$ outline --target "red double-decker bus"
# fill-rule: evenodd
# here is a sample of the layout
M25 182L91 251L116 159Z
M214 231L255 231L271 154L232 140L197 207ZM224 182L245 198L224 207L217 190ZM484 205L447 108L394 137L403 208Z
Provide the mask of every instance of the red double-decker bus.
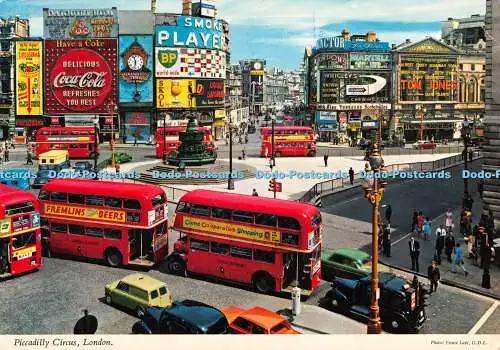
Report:
M41 268L42 261L41 239L40 230L40 217L37 199L33 193L20 190L6 185L0 184L0 278L5 278Z
M43 127L38 130L36 136L36 144L35 151L37 156L51 150L68 150L70 158L75 159L79 158L84 159L93 159L96 151L99 155L99 148L95 149L95 136L96 138L94 127L87 127L83 126L79 127L70 127Z
M168 127L164 128L160 127L157 129L156 136L157 143L156 144L156 158L162 158L165 151L167 157L173 153L173 152L177 152L178 148L182 143L179 139L179 133L186 130L186 126L181 127ZM215 144L212 137L210 129L205 127L198 127L198 130L204 133L204 143L209 151L215 150Z
M274 152L276 157L285 156L305 156L314 157L317 152L317 147L314 141L314 136L313 129L310 127L292 126L294 127L274 127ZM272 155L272 128L268 127L264 127L261 131L262 138L261 153L261 157L267 157Z
M311 294L320 283L321 271L321 214L315 206L305 203L205 190L194 190L182 196L177 206L172 228L180 232L181 236L174 246L174 251L167 259L167 267L170 273L182 275L189 273L208 275L221 279L252 285L258 291L263 293L289 291L295 286L299 287L305 295Z
M57 254L96 259L104 259L110 266L129 265L152 266L162 261L168 255L167 222L167 199L164 190L158 186L107 181L55 179L42 187L39 195L42 232L50 255Z

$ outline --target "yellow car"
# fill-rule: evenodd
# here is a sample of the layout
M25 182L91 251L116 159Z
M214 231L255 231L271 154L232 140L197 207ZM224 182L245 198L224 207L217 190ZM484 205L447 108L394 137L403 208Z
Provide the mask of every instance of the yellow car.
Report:
M162 308L169 307L172 303L171 295L166 284L147 275L137 273L126 276L120 280L105 285L105 295L106 303L110 305L112 304L121 306L135 312L138 317L143 318L145 311L148 307L157 307Z

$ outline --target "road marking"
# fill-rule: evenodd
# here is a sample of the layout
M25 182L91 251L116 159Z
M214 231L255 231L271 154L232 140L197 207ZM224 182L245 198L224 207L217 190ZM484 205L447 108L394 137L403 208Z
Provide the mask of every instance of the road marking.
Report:
M392 246L396 244L405 239L413 233L411 232L409 232L392 243L391 242L391 246Z
M491 307L487 310L479 320L472 328L468 333L469 335L472 334L476 334L479 329L480 329L493 313L496 309L500 303L499 301L495 301Z

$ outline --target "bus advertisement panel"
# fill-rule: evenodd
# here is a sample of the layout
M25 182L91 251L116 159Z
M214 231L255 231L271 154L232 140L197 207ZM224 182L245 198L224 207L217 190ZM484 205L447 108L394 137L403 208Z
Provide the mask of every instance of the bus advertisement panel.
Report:
M40 268L42 263L41 241L40 228L40 215L38 207L38 203L34 194L17 189L6 185L0 184L0 279L13 276Z
M164 190L158 186L105 181L55 179L42 187L39 196L42 219L42 231L48 250L51 254L62 254L106 261L111 266L127 265L152 266L161 262L168 255L167 222L167 200Z
M317 152L317 146L315 146L313 129L310 127L300 127L274 127L274 157L287 156L305 156L314 157ZM261 155L263 157L267 157L272 155L273 143L273 135L272 128L268 127L264 127L261 131L262 136Z
M251 285L258 291L264 293L286 291L291 291L292 286L298 285L306 295L311 294L319 285L321 277L321 216L319 210L313 205L296 202L205 190L194 190L180 198L173 221L172 227L182 234L175 244L173 253L167 258L167 267L170 273L182 275L190 272Z

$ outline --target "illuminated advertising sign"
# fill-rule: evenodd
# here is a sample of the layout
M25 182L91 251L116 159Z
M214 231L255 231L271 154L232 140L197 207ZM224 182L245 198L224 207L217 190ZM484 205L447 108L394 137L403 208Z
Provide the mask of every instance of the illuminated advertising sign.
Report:
M316 122L323 124L336 124L337 122L337 112L331 112L321 111L317 111L316 114Z
M391 73L375 73L375 74L367 72L367 74L356 73L354 74L349 74L348 78L345 82L345 96L344 101L352 103L363 102L390 102Z
M117 41L112 39L89 39L85 40L45 40L46 61L45 68L45 114L87 114L91 113L98 114L108 114L110 104L116 104L117 92L117 76L116 72L117 58Z
M188 108L195 107L196 103L193 95L196 90L196 80L192 79L156 79L156 108Z
M340 92L340 83L341 81L336 73L322 72L320 74L320 82L319 103L335 103L339 102Z
M153 37L145 35L121 35L119 39L119 76L120 102L125 103L151 103L153 99L153 60L152 56L153 48Z
M281 236L280 232L272 229L266 229L243 225L237 225L218 221L184 217L182 223L183 228L194 231L211 233L226 236L228 236L250 240L271 243L281 243Z
M16 114L24 116L39 115L43 115L42 104L43 95L42 66L43 61L42 54L42 41L16 41Z
M114 38L118 37L118 11L115 7L108 9L43 9L44 34L44 38L49 39L78 39L101 38Z
M399 98L400 102L411 102L415 101L422 102L447 102L452 103L457 102L458 98L457 87L457 58L433 56L407 55L401 55L400 60L399 89Z
M323 69L344 70L347 68L347 54L320 54L315 58L317 65L319 69Z
M314 50L319 51L325 50L346 51L355 51L364 52L368 51L379 52L389 52L389 43L387 42L356 41L352 41L346 40L341 37L325 37L317 40Z
M225 39L222 22L214 19L188 16L177 16L177 25L166 26L166 25L156 26L155 32L156 40L156 46L161 47L183 47L207 49L224 50L225 46Z
M250 97L254 102L261 103L263 102L264 89L263 88L263 75L251 75L250 78Z
M349 58L349 66L351 70L391 70L391 56L388 54L376 54L354 53L350 53Z
M156 77L189 78L203 78L226 79L226 53L223 51L192 48L155 48L156 70Z
M122 223L126 221L126 212L122 210L115 210L95 208L81 207L73 205L70 206L66 205L44 204L44 210L46 215L55 216L84 218L94 220L113 222L117 222Z
M196 80L196 107L220 107L224 106L224 81L220 79L218 80Z
M150 129L150 121L151 117L149 112L125 112L125 142L129 143L137 141L137 143L147 143L151 134Z

